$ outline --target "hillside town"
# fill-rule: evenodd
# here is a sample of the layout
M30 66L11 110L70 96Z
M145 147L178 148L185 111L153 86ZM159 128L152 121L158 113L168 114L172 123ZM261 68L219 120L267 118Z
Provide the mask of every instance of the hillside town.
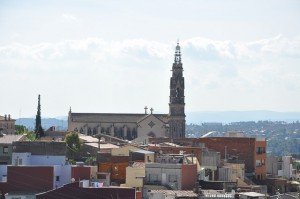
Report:
M210 129L200 135L189 135L186 129L183 66L181 58L181 51L179 41L175 49L175 54L170 81L169 113L163 114L156 114L153 108L145 106L141 113L76 113L70 108L68 114L68 130L56 130L55 126L45 130L41 123L41 115L42 98L38 95L37 111L34 132L28 132L26 127L17 125L16 120L8 113L0 117L0 193L1 199L18 199L83 198L96 199L100 198L121 199L219 199L226 198L239 199L286 198L299 198L300 190L300 164L299 155L269 156L267 145L268 140L263 136L258 137L246 129L239 129L238 124L232 129L226 129L219 125L219 132L214 136L215 129ZM292 135L299 140L299 129ZM299 121L294 124L299 126Z

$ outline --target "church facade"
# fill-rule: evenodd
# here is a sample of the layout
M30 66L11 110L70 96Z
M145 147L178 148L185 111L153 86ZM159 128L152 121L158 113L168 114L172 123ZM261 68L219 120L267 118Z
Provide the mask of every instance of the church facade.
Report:
M126 113L73 113L70 108L68 116L68 131L73 131L88 135L95 135L100 133L124 139L131 140L141 137L160 137L183 138L185 137L185 107L184 84L183 69L181 59L181 53L179 43L177 43L174 62L172 68L172 75L170 79L169 114L154 114L152 107L149 114L146 106L144 114Z

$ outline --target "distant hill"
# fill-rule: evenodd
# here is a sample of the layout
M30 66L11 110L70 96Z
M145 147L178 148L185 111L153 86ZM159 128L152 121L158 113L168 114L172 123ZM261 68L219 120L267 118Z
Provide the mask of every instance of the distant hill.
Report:
M223 112L187 112L186 114L186 118L187 124L193 123L194 124L199 124L207 122L214 122L227 123L245 121L262 121L266 120L271 121L283 121L287 122L300 121L300 112L285 112L263 111L225 111Z
M68 124L67 120L62 119L50 118L42 118L42 128L43 126L44 130L47 130L49 127L54 126L56 127L56 130L66 130L68 126ZM20 118L16 120L16 124L18 125L22 125L26 126L29 130L34 130L35 126L35 118Z
M264 120L273 121L283 121L287 122L300 121L300 112L285 112L263 111L225 111L223 112L186 112L186 118L187 124L197 124L214 122L227 123L245 121L266 121ZM68 124L67 121L67 116L60 116L56 118L42 118L42 125L45 130L52 126L55 126L57 130L66 129ZM33 130L35 125L35 118L21 118L16 120L16 124L25 125L28 129Z

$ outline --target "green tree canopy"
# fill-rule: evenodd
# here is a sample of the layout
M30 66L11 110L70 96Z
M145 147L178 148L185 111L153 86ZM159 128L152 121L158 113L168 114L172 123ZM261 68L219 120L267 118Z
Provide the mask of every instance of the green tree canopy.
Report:
M72 150L73 152L77 152L81 149L82 145L82 143L79 138L79 136L77 132L72 132L68 134L67 134L64 140L67 143L68 149Z
M18 135L19 134L24 134L28 132L27 128L23 125L15 125L15 129Z

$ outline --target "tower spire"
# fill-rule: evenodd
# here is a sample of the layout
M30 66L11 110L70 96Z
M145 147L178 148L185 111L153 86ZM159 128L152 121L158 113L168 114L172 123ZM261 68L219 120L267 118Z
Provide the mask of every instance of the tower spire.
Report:
M169 133L170 133L169 137L178 138L186 137L185 136L185 103L184 88L184 84L183 69L181 59L181 51L179 43L179 39L175 48L175 59L172 68L172 76L170 80L170 89L169 110L169 127L170 125Z
M180 49L179 40L177 41L177 45L175 49L175 55L174 64L179 65L180 63L181 65L181 53ZM173 64L173 69L174 67L174 66Z

